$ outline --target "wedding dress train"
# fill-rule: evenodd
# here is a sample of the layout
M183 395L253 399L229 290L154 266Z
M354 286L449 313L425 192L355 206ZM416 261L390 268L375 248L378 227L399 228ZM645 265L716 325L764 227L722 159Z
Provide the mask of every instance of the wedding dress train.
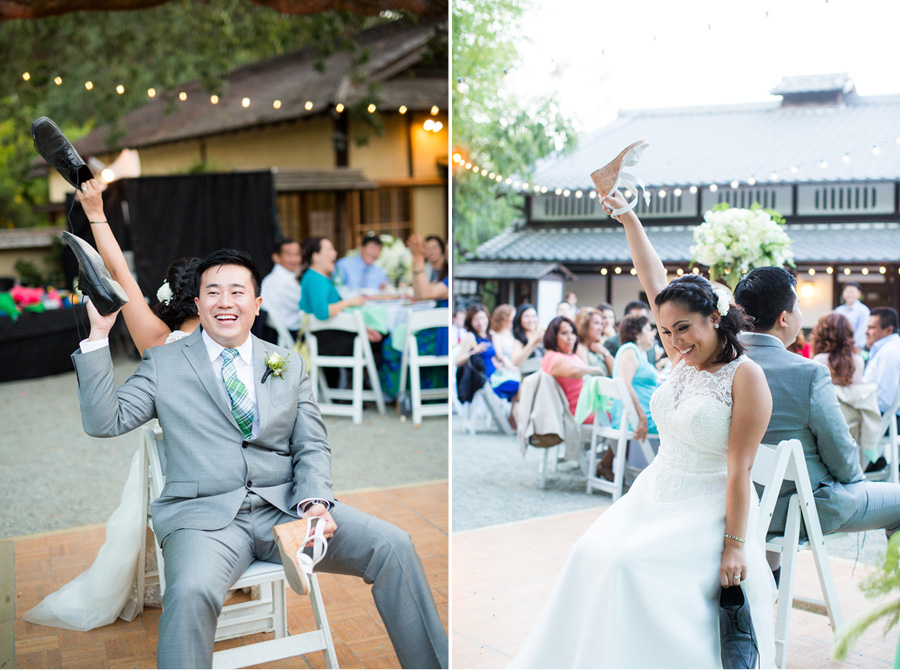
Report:
M747 358L742 356L711 374L677 363L669 378L652 397L651 408L660 431L659 455L637 478L628 493L607 509L575 544L539 618L509 668L721 668L717 604L720 587L720 561L724 543L728 437L731 419L731 383L736 369ZM756 533L758 502L753 492L746 536L747 578L743 583L758 639L762 667L774 667L774 582Z

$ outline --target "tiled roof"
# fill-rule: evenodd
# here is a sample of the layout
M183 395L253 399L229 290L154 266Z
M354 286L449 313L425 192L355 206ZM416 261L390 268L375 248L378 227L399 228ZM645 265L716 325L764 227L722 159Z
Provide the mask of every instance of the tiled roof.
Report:
M64 227L39 227L35 228L7 229L0 230L0 249L20 249L49 247L54 239L58 238L65 229Z
M487 261L468 261L454 266L453 277L457 279L491 278L496 279L526 279L530 280L539 279L553 272L558 272L564 275L568 279L576 279L574 275L566 268L558 263L536 262L521 262L515 263Z
M854 88L852 81L847 73L835 73L833 74L805 75L801 76L785 76L777 86L769 91L774 95L785 95L834 91L847 92Z
M528 227L518 230L508 230L478 247L477 258L481 261L508 261L549 262L570 264L601 263L631 263L631 257L624 231L621 227L573 228L549 228ZM784 229L793 241L792 249L797 262L813 263L818 262L870 263L900 260L900 223L829 223L825 224L786 224ZM664 263L684 263L693 259L690 251L694 226L645 226L648 237ZM464 265L458 265L454 271L461 271Z
M622 148L642 138L650 142L635 170L649 186L680 186L696 184L726 184L734 180L744 182L752 177L760 183L770 182L773 170L781 181L794 182L865 180L896 180L900 175L900 95L864 96L848 93L841 104L782 106L781 101L701 107L623 111L615 122L580 139L573 152L550 157L539 163L531 182L550 188L593 189L589 174L615 157Z
M177 103L175 111L166 113L167 102L161 96L125 116L123 122L126 134L115 142L115 148L136 148L229 132L319 115L329 106L340 102L349 105L359 100L362 94L350 81L351 53L337 49L326 61L324 72L316 69L318 54L314 46L237 68L228 75L219 103L214 106L199 80L187 83L176 90L187 92L187 101ZM443 24L437 19L424 19L413 25L399 20L362 32L357 40L360 47L369 50L372 58L361 68L378 87L381 108L395 110L404 105L414 111L430 109L434 104L445 110L448 101L446 68L440 64L425 66L421 64L434 34ZM105 142L111 127L104 125L74 144L80 152L88 155L109 152L112 148ZM243 108L242 97L250 97L251 107ZM282 101L280 109L274 109L272 103L276 98ZM311 111L304 108L307 101L315 103Z

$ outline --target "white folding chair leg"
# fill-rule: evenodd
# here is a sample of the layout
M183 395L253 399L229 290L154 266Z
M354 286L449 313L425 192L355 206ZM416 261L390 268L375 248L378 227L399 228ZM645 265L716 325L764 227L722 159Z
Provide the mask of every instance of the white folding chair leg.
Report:
M795 495L790 498L788 508L787 524L783 538L781 579L778 594L778 603L776 615L775 635L776 667L781 668L786 668L786 662L788 641L793 602L793 597L797 558L799 547L800 515L796 513L799 506L799 498Z

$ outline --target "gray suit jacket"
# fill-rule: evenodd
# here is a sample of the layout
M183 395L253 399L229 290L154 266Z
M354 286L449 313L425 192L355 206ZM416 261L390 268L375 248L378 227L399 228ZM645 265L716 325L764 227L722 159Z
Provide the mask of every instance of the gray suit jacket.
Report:
M785 439L797 438L802 444L823 532L828 533L841 526L858 508L858 502L845 485L864 480L864 475L859 465L858 448L849 431L840 409L827 367L788 351L777 338L763 334L742 333L740 339L746 347L746 354L763 368L773 399L773 411L763 441L773 445ZM788 499L796 488L787 482L782 488L770 528L770 532L784 532Z
M296 517L296 505L307 497L333 500L330 447L320 413L313 396L303 357L253 337L253 354L259 425L258 435L246 442L231 412L226 392L218 383L199 328L192 335L166 345L147 349L138 370L116 390L109 348L72 356L78 379L78 390L85 432L95 437L110 437L129 432L155 417L159 419L165 437L166 485L152 507L155 534L160 542L172 531L183 528L210 530L222 528L234 519L249 489L281 510ZM259 383L266 369L264 361L267 352L291 357L283 378L269 376L265 384Z

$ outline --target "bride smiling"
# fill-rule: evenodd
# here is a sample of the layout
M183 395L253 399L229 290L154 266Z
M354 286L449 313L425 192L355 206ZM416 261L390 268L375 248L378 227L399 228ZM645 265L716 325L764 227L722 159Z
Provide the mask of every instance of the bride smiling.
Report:
M659 455L636 479L629 492L608 508L576 542L539 618L510 667L525 668L722 668L717 602L720 590L742 585L752 614L761 666L774 666L773 579L756 532L758 501L749 474L771 412L772 400L762 370L745 356L737 335L746 321L739 307L729 304L726 289L692 274L667 282L665 270L637 218L618 192L603 198L604 208L624 225L633 260L673 367L668 379L652 396L651 407L660 435Z

